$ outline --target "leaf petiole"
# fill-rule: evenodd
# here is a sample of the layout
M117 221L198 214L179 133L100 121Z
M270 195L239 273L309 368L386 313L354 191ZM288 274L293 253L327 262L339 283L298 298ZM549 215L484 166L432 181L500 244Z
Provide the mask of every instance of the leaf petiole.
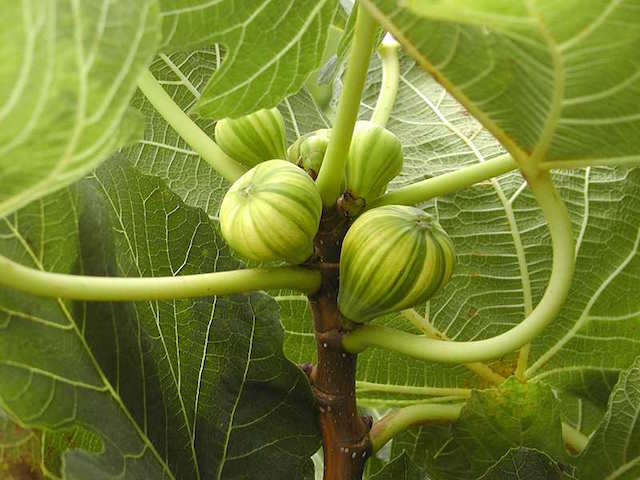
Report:
M497 336L485 340L459 342L433 339L378 325L364 325L343 336L342 343L345 350L354 353L361 352L371 345L425 360L449 363L467 363L495 359L513 351L532 340L553 320L560 310L568 294L574 270L574 246L571 223L566 206L555 189L547 171L541 171L536 177L529 179L529 185L544 214L551 236L553 251L552 273L548 285L540 302L528 317L517 326Z
M319 288L321 280L321 272L295 267L259 268L169 277L159 277L139 278L84 276L46 272L21 265L0 255L0 285L35 295L46 297L99 301L119 301L154 300L222 295L227 295L265 289L291 288L306 293L311 293Z
M382 83L378 98L371 119L372 122L382 127L386 126L395 102L399 85L400 71L398 55L399 44L390 33L386 33L378 49L378 54L381 60L382 66Z
M385 205L415 205L433 198L455 192L471 186L475 184L509 172L518 168L518 164L508 153L495 158L415 183L388 193L374 200L366 209L369 209Z
M375 423L370 432L370 438L373 452L377 452L381 448L396 435L413 426L428 424L445 423L455 423L459 418L464 404L431 404L425 404L413 405L392 411ZM582 452L588 443L589 437L563 421L561 425L562 438L567 448L573 452L578 453Z
M418 405L413 405L393 411L374 424L369 434L371 443L372 450L376 452L397 434L415 425L439 423L452 423L458 420L464 404L422 404Z
M177 105L158 82L149 70L145 70L138 79L138 87L153 106L167 122L182 138L188 144L223 177L231 183L241 176L247 169L224 153L222 149Z
M365 9L358 7L353 44L351 48L342 91L337 110L335 123L332 129L331 137L316 182L322 197L324 206L330 207L334 205L341 193L340 188L343 181L346 159L348 153L355 124L357 119L361 96L363 90L371 54L373 47L376 24Z

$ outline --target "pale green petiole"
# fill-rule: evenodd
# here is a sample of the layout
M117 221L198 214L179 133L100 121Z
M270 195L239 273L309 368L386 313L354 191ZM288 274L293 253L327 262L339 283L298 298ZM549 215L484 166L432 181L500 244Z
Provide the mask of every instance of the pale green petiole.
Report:
M578 454L582 452L586 446L590 438L575 428L566 423L562 422L562 435L564 442L574 453Z
M377 50L381 60L382 68L382 83L378 98L371 119L372 122L382 127L386 126L396 99L398 89L400 74L398 51L400 45L393 37L390 33L386 33L382 41Z
M403 187L379 197L366 207L369 209L385 205L415 205L433 198L464 189L482 181L493 178L514 170L518 168L518 163L508 154L495 158L434 177Z
M396 435L410 427L419 425L456 422L459 418L464 404L420 404L402 408L391 412L375 423L370 432L371 447L374 453L378 451L390 440ZM572 452L579 453L587 446L588 437L567 423L562 423L562 436L565 444Z
M169 277L157 277L139 278L82 276L47 272L23 266L0 255L0 285L38 296L82 300L111 301L154 300L233 294L265 289L291 288L306 293L311 293L319 288L321 280L320 272L297 267L260 268Z
M374 424L369 434L372 451L376 452L397 434L413 426L422 424L445 423L454 423L459 417L464 404L421 404L406 407L396 410L388 414Z
M227 155L171 98L153 76L149 70L145 70L138 79L138 87L153 106L167 122L182 138L188 144L223 177L231 183L247 171L247 167L238 163Z
M502 334L485 340L456 342L433 339L382 326L368 324L357 328L343 337L343 346L345 350L355 353L360 352L371 346L392 350L415 358L432 361L450 363L467 363L495 359L516 350L536 337L555 317L563 305L569 291L574 270L574 246L571 223L566 207L553 185L548 172L542 171L538 176L529 180L529 184L546 220L551 236L553 251L552 271L548 286L539 304L522 323Z
M350 52L342 91L337 110L335 123L332 129L330 140L316 182L325 206L330 207L334 205L341 194L341 186L343 182L346 161L357 116L370 58L373 47L376 24L366 10L359 7L355 27L353 42Z

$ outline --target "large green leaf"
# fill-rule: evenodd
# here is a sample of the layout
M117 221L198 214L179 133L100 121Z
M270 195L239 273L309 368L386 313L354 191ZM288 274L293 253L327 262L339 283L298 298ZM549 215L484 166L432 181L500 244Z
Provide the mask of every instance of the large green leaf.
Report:
M410 458L426 472L427 472L432 480L466 480L470 479L471 460L464 451L459 442L453 440L453 425L428 425L409 429L396 436L392 442L392 454L396 455L406 451Z
M640 417L640 356L630 368L622 373L609 401L609 407L602 422L591 438L587 446L580 457L578 465L578 477L582 480L600 480L604 478L608 480L632 480L640 477L640 425L638 421Z
M138 75L154 55L160 38L158 9L154 0L108 2L100 0L77 2L66 0L57 2L24 0L3 2L0 8L3 24L0 34L0 51L3 61L0 73L0 213L1 217L48 193L63 187L80 178L104 160L115 150L140 133L140 119L128 106Z
M563 467L547 455L537 450L523 447L510 450L478 480L570 480L574 478L564 471Z
M282 330L279 324L277 304L265 294L204 299L123 303L90 303L42 300L5 289L0 294L0 403L23 424L57 432L79 425L99 438L103 452L97 455L78 449L64 455L64 478L172 478L181 479L208 478L312 478L311 454L318 448L319 438L313 415L311 393L304 374L282 356ZM26 265L60 272L99 275L147 276L180 275L242 267L230 254L204 211L186 206L158 178L140 175L127 161L115 159L101 168L94 176L68 189L43 199L4 219L0 230L0 252Z
M208 47L216 43L224 44L225 52L224 61L203 90L194 107L195 111L205 117L211 118L236 117L256 110L275 106L285 97L298 91L311 72L320 66L327 40L327 32L335 14L337 6L337 0L321 0L313 2L298 0L277 1L267 0L257 3L250 0L227 0L214 2L201 0L161 0L163 21L164 50L172 50L204 46Z
M403 453L394 458L386 464L385 464L383 468L374 474L366 478L369 480L430 480L425 478L423 473L413 462L406 453Z
M479 392L474 392L469 402L463 409L459 421L453 426L453 436L470 462L469 472L473 478L478 477L505 455L512 446L523 446L544 451L557 459L566 458L561 432L560 406L552 391L548 386L538 383L521 384L515 379L511 379L496 389Z
M479 477L492 468L502 471L505 467L502 459L511 449L523 446L540 450L558 460L571 461L564 450L561 435L561 405L550 388L542 383L521 384L513 378L496 389L474 391L468 403L463 409L460 419L453 425L427 425L407 430L394 439L392 446L392 454L396 455L404 451L435 480L463 480Z
M98 453L102 450L102 440L92 432L78 425L68 429L42 432L36 429L23 428L10 419L6 413L0 409L0 477L4 480L34 480L44 478L59 478L61 474L61 466L62 456L66 450L80 448L87 451Z
M20 480L27 479L38 480L42 478L40 471L41 444L40 439L40 434L37 432L21 428L9 419L6 413L0 410L0 478L7 480Z
M542 162L547 166L617 163L640 160L640 146L636 132L640 125L640 110L636 99L640 86L638 51L640 44L640 12L634 0L584 2L577 0L559 2L515 0L453 0L445 2L434 0L413 0L405 2L406 8L400 8L395 0L363 0L362 4L406 46L408 52L443 85L513 153L527 165Z

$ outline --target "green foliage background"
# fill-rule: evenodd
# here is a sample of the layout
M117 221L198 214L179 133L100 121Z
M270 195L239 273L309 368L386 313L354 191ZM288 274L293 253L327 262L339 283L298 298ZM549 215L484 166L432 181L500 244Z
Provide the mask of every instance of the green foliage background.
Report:
M371 460L367 479L611 478L632 479L640 475L640 431L635 427L639 412L640 298L640 172L627 164L639 159L638 1L410 1L402 9L390 0L360 1L403 45L399 96L388 126L402 141L406 165L391 189L502 155L505 147L520 153L524 165L564 166L552 175L569 209L576 241L576 276L569 299L558 318L532 345L524 386L512 378L496 389L467 368L417 361L379 350L360 355L356 384L361 407L380 410L430 401L465 401L429 396L431 386L474 389L456 425L416 427L398 436L380 459ZM343 53L352 23L336 1L244 1L78 2L39 3L26 0L1 6L3 16L14 19L0 33L0 51L7 60L0 70L0 253L23 264L50 271L123 276L177 275L242 268L218 234L217 213L228 184L166 124L135 88L136 75L147 65L169 94L210 135L216 119L277 105L285 118L289 144L302 134L328 126L340 87L341 61L336 61L333 102L320 108L302 84L322 63L329 24L347 25ZM287 291L164 302L89 303L39 299L0 288L0 475L22 462L53 478L314 478L311 456L319 447L309 387L295 363L313 360L315 347L306 297ZM521 173L515 172L421 205L441 222L456 244L460 264L448 287L426 304L377 322L418 333L434 328L454 341L487 338L517 325L540 299L550 272L550 243L545 224ZM582 455L574 457L562 446L561 421L592 437ZM374 55L361 107L361 119L370 116L380 84L380 65ZM506 378L515 370L517 352L488 365Z

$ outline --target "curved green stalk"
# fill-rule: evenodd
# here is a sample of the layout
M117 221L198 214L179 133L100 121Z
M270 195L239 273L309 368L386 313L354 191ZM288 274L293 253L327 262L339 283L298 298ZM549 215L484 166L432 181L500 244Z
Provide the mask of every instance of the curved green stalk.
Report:
M218 145L178 106L157 81L149 70L145 70L138 79L138 87L149 101L173 129L205 160L222 176L229 182L233 182L245 172L247 168L226 155Z
M452 423L458 420L464 404L432 404L413 405L393 411L374 424L369 434L373 452L377 452L390 440L396 435L413 426L437 423ZM582 452L588 443L588 437L578 430L565 423L562 423L562 434L563 440L568 449L576 453Z
M529 180L530 187L543 212L550 231L553 249L552 273L546 290L540 302L528 317L521 323L507 332L485 340L458 342L433 339L382 326L368 324L357 328L342 338L343 348L350 352L360 352L370 346L375 346L425 360L452 363L467 363L494 359L514 351L534 338L555 318L564 303L570 287L574 269L574 246L571 223L566 207L553 185L548 172L541 172L537 177Z
M372 451L376 452L397 434L415 425L438 423L451 423L457 421L464 404L420 404L406 407L393 411L374 424L369 434Z
M311 293L319 288L321 280L320 272L296 267L260 268L170 277L157 277L139 278L84 276L46 272L23 266L0 255L0 285L38 296L81 300L112 301L153 300L224 295L267 289L291 288L306 293Z
M471 389L465 388L447 387L437 387L423 386L425 387L385 384L356 380L356 390L358 393L371 392L383 392L400 394L405 395L432 396L448 397L446 396L470 397L471 393Z
M382 83L376 105L370 120L374 123L384 128L387 123L396 100L400 75L398 52L400 45L389 32L384 37L378 49L378 54L380 57L382 65Z
M424 317L420 315L413 309L408 309L401 312L401 315L406 318L417 328L429 337L443 340L450 341L447 335L436 328ZM483 380L492 384L499 385L504 382L506 378L493 370L487 364L480 362L464 363L465 367Z
M518 164L508 153L507 154L448 173L417 182L384 195L371 202L366 208L369 209L385 205L414 205L432 198L461 190L482 181L490 179L518 168Z
M342 91L337 110L335 123L332 129L331 136L316 182L322 197L324 206L330 207L334 205L341 193L340 188L344 178L345 165L358 112L362 93L373 46L376 24L365 9L358 7L353 43L350 52Z
M564 442L571 451L577 454L581 453L586 447L589 440L589 437L573 427L566 423L562 423L562 435Z

